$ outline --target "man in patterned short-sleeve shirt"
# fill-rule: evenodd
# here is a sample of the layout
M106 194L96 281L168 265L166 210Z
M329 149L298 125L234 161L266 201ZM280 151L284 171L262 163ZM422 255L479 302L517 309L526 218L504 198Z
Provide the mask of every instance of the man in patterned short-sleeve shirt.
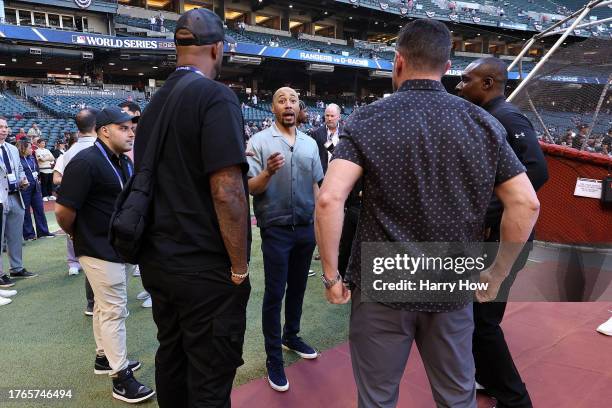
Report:
M523 167L506 141L505 131L499 122L482 109L446 92L440 82L441 77L450 67L451 36L445 25L434 20L417 20L406 25L399 33L393 75L394 94L359 110L348 119L323 184L316 210L317 235L326 283L326 296L331 303L345 303L351 298L351 291L337 280L338 243L342 226L342 206L354 183L363 175L362 210L347 276L352 288L352 306L349 337L354 375L357 384L359 407L394 407L397 403L400 382L413 340L417 343L427 372L437 406L459 408L475 407L474 363L471 353L473 325L472 306L465 302L384 304L365 300L361 290L361 242L477 242L483 240L483 225L488 204L494 191L505 206L502 240L525 243L537 218L539 203ZM515 249L504 246L493 265L481 274L481 281L489 283L488 290L476 293L478 301L492 301L518 253Z

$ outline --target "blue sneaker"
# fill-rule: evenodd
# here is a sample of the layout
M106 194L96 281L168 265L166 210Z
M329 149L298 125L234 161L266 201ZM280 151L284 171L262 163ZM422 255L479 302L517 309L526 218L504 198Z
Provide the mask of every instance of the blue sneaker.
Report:
M299 337L296 337L292 339L283 339L282 344L282 348L286 350L293 351L301 357L305 359L317 359L318 355L317 351L312 347L307 344Z
M289 384L287 378L285 374L284 367L282 363L273 363L268 361L266 363L268 374L268 381L272 389L279 392L286 392L289 388Z

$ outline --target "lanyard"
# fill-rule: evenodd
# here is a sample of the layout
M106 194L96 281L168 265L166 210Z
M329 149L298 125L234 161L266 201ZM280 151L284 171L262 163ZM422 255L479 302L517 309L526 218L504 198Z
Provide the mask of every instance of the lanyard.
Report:
M29 170L30 170L30 174L33 175L33 171L31 167L29 162L28 157L24 157L24 159ZM29 157L31 157L30 155Z
M122 190L124 186L122 178L117 169L112 163L109 158L107 153L103 147L101 146L101 142L96 142L95 144L97 147L99 149L106 159L108 163L115 173L121 187ZM128 169L128 178L132 176L132 169L129 163L127 163Z
M180 66L176 68L176 71L183 70L190 71L200 75L204 77L207 77L201 71L191 66Z

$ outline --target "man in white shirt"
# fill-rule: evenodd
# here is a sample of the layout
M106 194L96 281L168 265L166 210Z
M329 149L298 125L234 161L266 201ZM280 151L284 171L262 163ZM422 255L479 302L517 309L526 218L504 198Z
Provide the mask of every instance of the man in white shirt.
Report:
M78 130L78 139L60 158L57 162L54 168L53 179L54 184L60 185L65 168L71 160L81 151L92 146L97 138L95 130L95 119L97 110L92 108L86 108L77 113L75 119ZM69 269L68 276L78 275L82 268L75 254L74 249L73 242L67 234L67 260ZM86 277L85 282L87 304L85 314L89 316L93 315L94 296L93 291Z
M42 133L41 131L38 127L36 123L33 123L27 134L31 137L42 137Z

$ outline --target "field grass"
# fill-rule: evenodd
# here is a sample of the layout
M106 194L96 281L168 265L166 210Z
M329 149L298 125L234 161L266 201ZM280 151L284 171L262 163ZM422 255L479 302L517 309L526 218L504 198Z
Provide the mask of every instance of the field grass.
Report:
M68 277L65 259L65 237L59 236L53 239L38 240L27 244L24 249L24 265L28 270L39 273L39 277L19 281L14 288L19 292L11 304L0 309L0 407L35 407L48 406L100 407L127 406L111 397L111 383L109 377L92 374L95 349L90 318L84 315L85 299L83 274ZM304 305L301 336L321 351L346 341L348 330L348 306L331 306L324 300L321 281L314 277L309 279ZM261 304L263 296L263 266L258 229L254 227L251 269L252 290L248 308L246 337L243 357L246 363L238 370L235 386L265 375L265 356L261 331ZM157 348L156 329L151 316L151 309L143 309L135 296L142 290L140 279L130 277L128 291L130 316L127 320L128 348L129 358L141 360L143 367L135 373L138 379L150 386L154 386L154 354ZM48 401L26 402L8 402L8 389L43 389L71 389L73 399L54 403ZM296 357L290 353L285 353L286 366L296 361ZM320 262L313 261L313 269L320 274ZM51 231L57 228L49 213ZM153 407L158 405L154 400L143 405ZM8 266L4 255L5 271Z

